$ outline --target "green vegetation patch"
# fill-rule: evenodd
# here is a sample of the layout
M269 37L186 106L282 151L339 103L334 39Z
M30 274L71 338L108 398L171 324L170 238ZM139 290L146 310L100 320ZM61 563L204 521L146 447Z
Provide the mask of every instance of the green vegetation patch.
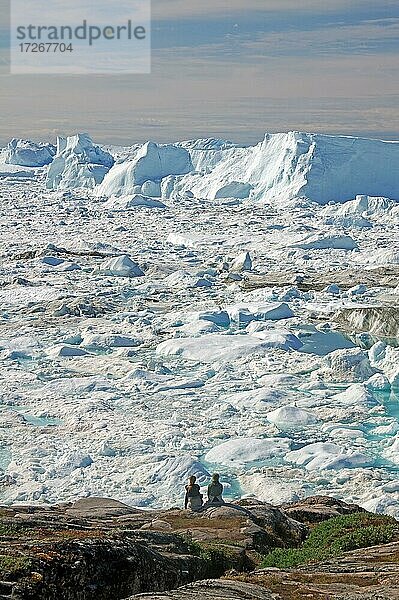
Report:
M222 543L202 543L195 541L188 535L181 535L186 545L188 553L198 557L208 563L210 576L219 577L228 570L235 568L240 568L240 548L231 547Z
M29 558L18 556L12 556L0 555L0 577L3 579L9 579L19 575L23 575L29 571L31 567L31 561Z
M348 551L391 542L398 537L399 529L399 524L393 517L363 513L358 513L350 515L344 515L327 520L315 526L301 548L275 549L263 558L262 567L289 568L315 561L325 560Z
M26 531L26 528L19 524L15 524L5 521L7 522L1 522L0 520L0 538L1 536L8 537L12 537L20 535Z

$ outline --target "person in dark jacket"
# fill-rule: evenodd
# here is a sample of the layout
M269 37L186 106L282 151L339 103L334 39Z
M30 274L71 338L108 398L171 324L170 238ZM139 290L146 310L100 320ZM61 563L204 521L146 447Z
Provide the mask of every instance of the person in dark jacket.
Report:
M224 502L222 497L223 491L223 485L220 483L219 478L220 477L218 473L214 473L210 484L208 487L208 502L214 504L223 504Z
M194 475L189 478L189 483L185 487L186 492L185 497L185 509L190 509L194 511L198 511L202 506L203 502L201 493L200 492L200 486L196 482L196 478Z

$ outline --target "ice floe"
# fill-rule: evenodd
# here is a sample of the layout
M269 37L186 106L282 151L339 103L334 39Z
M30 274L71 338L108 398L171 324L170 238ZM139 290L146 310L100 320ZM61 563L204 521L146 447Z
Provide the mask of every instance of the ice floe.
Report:
M107 259L101 264L99 268L101 272L105 275L117 277L140 277L144 276L144 273L137 263L131 259L129 255L123 255L108 259Z
M266 414L268 420L278 426L278 428L283 430L288 429L292 429L303 428L316 422L317 422L317 417L310 411L306 410L290 405L286 405Z
M289 440L282 438L267 438L263 439L249 438L236 438L228 441L208 451L205 456L205 460L210 463L216 463L228 466L239 466L251 463L272 459L285 454L289 450L290 446Z

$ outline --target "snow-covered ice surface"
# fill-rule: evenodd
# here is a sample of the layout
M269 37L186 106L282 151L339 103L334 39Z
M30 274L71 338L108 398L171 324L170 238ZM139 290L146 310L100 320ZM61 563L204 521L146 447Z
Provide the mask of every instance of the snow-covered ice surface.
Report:
M0 502L52 502L90 495L110 496L140 507L180 505L186 477L194 473L205 486L213 469L221 472L228 496L251 495L276 503L316 493L333 495L375 510L399 515L399 340L381 340L366 331L354 333L340 329L334 318L342 308L397 306L399 299L399 174L398 143L306 134L269 134L259 146L246 148L221 140L196 140L167 146L97 147L85 134L59 141L57 154L50 166L41 166L43 146L21 141L14 145L13 163L24 149L41 154L33 166L6 163L10 148L0 152L1 252L0 275Z

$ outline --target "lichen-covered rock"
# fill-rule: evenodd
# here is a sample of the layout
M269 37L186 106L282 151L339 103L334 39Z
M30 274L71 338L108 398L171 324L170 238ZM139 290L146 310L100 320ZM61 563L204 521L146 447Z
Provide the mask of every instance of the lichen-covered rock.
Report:
M61 597L65 600L107 600L122 598L142 591L171 589L197 579L205 578L209 574L206 562L200 557L191 555L180 539L170 535L144 539L130 532L125 535L59 542L44 546L38 558L33 558L32 571L39 575L33 578L23 579L15 586L13 598L20 600L57 600Z
M312 496L298 502L292 503L283 508L285 514L298 521L308 523L317 523L341 515L362 512L366 512L360 506L353 504L348 504L340 500L327 496Z
M146 594L134 596L127 600L133 600L133 598L140 598L150 600L162 600L166 599L179 600L190 600L194 598L200 600L274 600L275 597L266 589L257 585L244 583L239 581L217 580L204 580L184 587L177 590L161 594Z
M300 545L308 535L309 529L305 524L299 522L288 516L280 509L269 504L258 502L247 506L240 506L240 503L221 506L208 509L204 514L211 519L220 520L228 518L236 518L240 515L245 516L247 520L246 525L242 527L241 531L246 537L246 542L247 548L255 550L261 553L266 553L275 548L296 547Z
M14 600L117 600L143 592L159 592L176 588L200 579L221 577L229 569L241 571L255 567L246 553L245 537L240 531L242 520L235 517L219 522L183 510L159 511L142 511L110 499L92 497L53 506L25 506L0 507L0 528L10 533L0 541L0 581L5 578L10 580ZM204 545L198 543L195 532L204 532ZM215 526L210 530L210 522Z
M310 531L307 525L293 519L293 515L306 521L317 520L362 509L328 497L313 497L298 503L279 508L251 499L208 509L201 513L179 510L140 510L107 498L88 497L74 502L50 506L18 506L0 507L0 525L7 534L0 541L0 581L5 580L6 597L18 600L118 600L134 597L156 599L169 598L179 600L193 596L201 600L294 600L290 595L270 595L269 579L265 582L251 573L260 561L260 556L277 547L286 548L299 546ZM243 581L203 581L224 576L233 570ZM0 582L0 597L5 594ZM275 569L276 576L283 572Z
M250 574L231 576L236 581L240 581L246 585L251 584L263 587L271 593L273 600L397 600L399 596L399 542L395 542L352 551L323 562L314 562L295 569L263 569Z
M252 530L252 544L254 549L262 553L266 553L272 549L278 547L297 547L304 541L310 531L307 526L286 515L282 510L269 504L259 504L250 507L250 520L260 529L256 532Z

